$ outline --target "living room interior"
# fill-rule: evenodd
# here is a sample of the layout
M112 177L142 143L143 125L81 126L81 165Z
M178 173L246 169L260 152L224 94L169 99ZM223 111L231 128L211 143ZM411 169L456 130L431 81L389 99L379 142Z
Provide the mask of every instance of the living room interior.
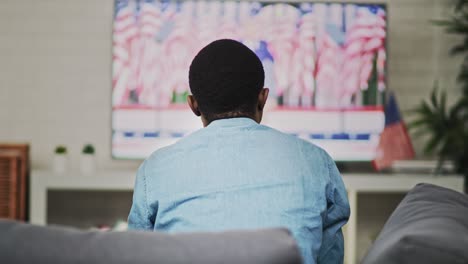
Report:
M188 92L178 88L158 93L144 87L133 89L120 74L121 67L119 41L130 33L119 22L125 9L134 4L134 16L139 17L144 4L152 4L160 8L161 20L175 21L184 8L170 7L185 2L212 2L188 0L173 1L101 0L62 1L54 0L1 0L0 6L0 217L43 226L56 225L95 231L125 231L138 167L154 150L176 141L202 127L201 122L189 113L185 104ZM330 152L342 174L351 208L351 217L344 228L345 252L344 263L372 263L370 252L386 223L407 194L419 183L432 184L458 192L465 200L458 214L468 216L467 182L468 178L468 82L466 63L468 31L468 1L418 0L288 1L258 1L254 17L266 6L292 6L304 14L318 12L317 4L330 11L324 28L343 48L347 47L346 33L353 31L353 23L359 19L348 15L348 8L367 9L383 19L381 45L372 50L365 90L354 92L343 105L336 105L318 92L325 84L319 73L313 77L317 93L311 96L305 88L300 96L294 89L281 90L279 84L286 67L280 65L281 59L260 56L265 68L271 69L274 88L264 119L267 125L312 141ZM176 54L185 54L184 46L173 45L175 50L166 51L168 59L156 62L169 65L150 68L143 74L143 78L168 66L173 74L188 74L187 64L169 61ZM395 102L398 129L391 132L389 141L383 140L389 118L387 105L389 101ZM320 53L324 48L318 41L314 52L315 67L328 67ZM330 29L335 12L345 36ZM165 33L157 33L150 37L163 47ZM241 6L253 1L220 0ZM170 73L155 74L155 84L158 77L169 79ZM347 129L335 133L334 122ZM157 56L148 54L140 56L155 61ZM468 236L467 219L463 233ZM280 25L272 22L271 31ZM171 25L160 32L171 31ZM146 29L136 26L141 34ZM136 63L146 65L144 60Z

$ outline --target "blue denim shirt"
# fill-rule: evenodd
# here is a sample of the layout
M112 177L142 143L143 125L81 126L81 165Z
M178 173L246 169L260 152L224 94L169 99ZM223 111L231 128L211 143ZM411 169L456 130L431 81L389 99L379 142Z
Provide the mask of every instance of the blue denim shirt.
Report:
M158 150L142 163L138 171L133 198L133 203L128 219L130 228L135 229L157 230L171 232L218 231L234 229L251 229L273 227L288 227L297 241L305 263L343 263L344 245L341 227L347 222L350 212L346 191L341 177L334 162L324 150L306 141L259 124L248 118L233 118L214 121L209 125L172 145Z

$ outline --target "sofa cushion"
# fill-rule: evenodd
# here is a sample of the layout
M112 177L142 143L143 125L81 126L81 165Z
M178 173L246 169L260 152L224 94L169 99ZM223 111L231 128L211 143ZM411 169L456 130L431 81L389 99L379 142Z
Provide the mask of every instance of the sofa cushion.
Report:
M133 231L125 232L115 232L83 231L75 229L59 227L43 227L9 221L0 220L0 263L85 263L89 264L98 263L154 263L165 264L194 263L205 264L224 263L228 264L241 263L274 263L278 264L287 263L301 263L301 257L294 241L288 230L283 229L276 229L249 231L234 231L219 233L192 233L172 235L154 232Z
M419 184L408 193L393 213L364 259L363 263L367 264L374 263L384 264L397 263L401 264L408 263L423 263L427 264L438 263L468 263L468 196L449 189L427 184Z

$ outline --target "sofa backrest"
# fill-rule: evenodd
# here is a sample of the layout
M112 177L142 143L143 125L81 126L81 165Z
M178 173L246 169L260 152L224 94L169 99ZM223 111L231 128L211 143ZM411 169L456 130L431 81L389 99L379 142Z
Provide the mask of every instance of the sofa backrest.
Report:
M108 263L133 264L144 263L173 264L189 263L200 264L237 263L292 264L301 263L301 257L294 240L288 231L284 229L270 229L250 231L232 231L216 233L191 233L170 235L156 232L131 231L125 232L115 232L83 231L75 229L60 227L43 227L4 220L0 220L0 263L47 263L51 264L84 263L90 264L99 263Z
M468 263L468 195L444 188L428 184L419 184L409 192L398 206L386 223L374 244L368 252L362 263L367 264L390 264L421 263L429 264L442 263Z

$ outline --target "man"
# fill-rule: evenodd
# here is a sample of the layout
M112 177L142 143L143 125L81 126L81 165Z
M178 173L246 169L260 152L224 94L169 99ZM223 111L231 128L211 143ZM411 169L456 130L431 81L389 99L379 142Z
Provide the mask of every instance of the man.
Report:
M343 263L343 238L341 228L346 223L350 213L346 192L340 175L333 161L325 151L310 143L260 124L269 89L263 88L264 72L261 62L253 52L241 43L231 40L218 40L201 49L192 62L189 73L189 82L192 95L188 99L188 103L194 114L201 117L204 128L170 146L157 150L139 168L133 198L133 203L129 217L129 226L134 229L160 230L172 232L184 231L215 231L233 229L248 229L272 227L288 227L296 239L305 263Z

